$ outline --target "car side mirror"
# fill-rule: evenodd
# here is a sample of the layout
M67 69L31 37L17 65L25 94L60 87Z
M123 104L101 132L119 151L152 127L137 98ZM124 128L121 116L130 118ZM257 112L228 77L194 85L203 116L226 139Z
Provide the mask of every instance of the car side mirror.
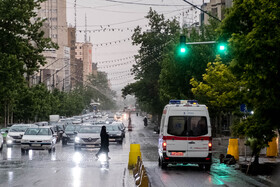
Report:
M8 130L4 131L7 133L8 133Z
M74 134L77 135L79 133L76 131L74 131Z

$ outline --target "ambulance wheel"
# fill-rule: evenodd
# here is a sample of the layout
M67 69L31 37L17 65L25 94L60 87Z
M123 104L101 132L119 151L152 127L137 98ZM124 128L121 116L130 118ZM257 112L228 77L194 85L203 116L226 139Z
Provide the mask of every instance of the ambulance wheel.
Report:
M205 171L210 171L211 167L211 164L206 164L204 165Z
M159 163L161 167L161 169L166 169L168 164L167 163L162 160L164 159L160 159L159 162Z

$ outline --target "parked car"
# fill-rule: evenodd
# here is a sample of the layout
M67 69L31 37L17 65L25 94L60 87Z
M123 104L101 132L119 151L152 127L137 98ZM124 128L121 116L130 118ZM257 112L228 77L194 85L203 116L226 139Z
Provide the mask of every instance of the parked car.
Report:
M106 128L107 133L108 131L109 137L109 141L112 142L116 142L120 144L122 144L123 140L123 135L121 130L119 126L115 125L107 125Z
M75 125L70 125L66 126L65 131L62 136L62 145L67 145L67 143L73 143L75 139L75 133L73 132L78 132L81 127L81 125L77 124Z
M26 130L27 129L31 127L38 127L37 125L31 124L15 124L11 126L9 130L7 135L6 140L7 147L11 147L15 144L20 144L21 142L22 137L24 133Z
M91 148L100 147L101 142L100 137L101 126L99 125L82 125L78 132L75 132L76 135L74 143L74 149L77 150L81 149L82 148Z
M112 125L115 125L119 127L122 132L122 135L124 139L125 137L125 129L126 129L125 125L121 122L113 122Z
M21 152L24 153L29 150L48 150L50 154L53 151L55 151L56 137L57 136L53 129L52 130L51 126L44 126L42 127L32 127L27 129L24 134L21 140Z

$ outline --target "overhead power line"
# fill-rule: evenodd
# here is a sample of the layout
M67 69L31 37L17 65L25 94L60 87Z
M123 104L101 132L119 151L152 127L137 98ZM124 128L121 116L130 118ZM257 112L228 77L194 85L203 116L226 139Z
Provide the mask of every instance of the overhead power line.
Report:
M169 6L174 7L178 6L176 7L181 7L185 5L180 4L182 5L176 5L162 4L157 4L143 3L130 2L126 1L109 0L104 0L106 1L115 3L126 4L138 5L151 6L166 6L164 7Z

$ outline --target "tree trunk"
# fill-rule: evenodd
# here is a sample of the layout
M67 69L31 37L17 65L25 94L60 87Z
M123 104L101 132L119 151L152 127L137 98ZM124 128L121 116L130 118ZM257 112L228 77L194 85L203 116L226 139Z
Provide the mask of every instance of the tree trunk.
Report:
M260 164L259 163L259 154L255 154L254 160L253 164L256 165Z
M7 109L6 102L4 102L4 124L6 128L7 126Z

